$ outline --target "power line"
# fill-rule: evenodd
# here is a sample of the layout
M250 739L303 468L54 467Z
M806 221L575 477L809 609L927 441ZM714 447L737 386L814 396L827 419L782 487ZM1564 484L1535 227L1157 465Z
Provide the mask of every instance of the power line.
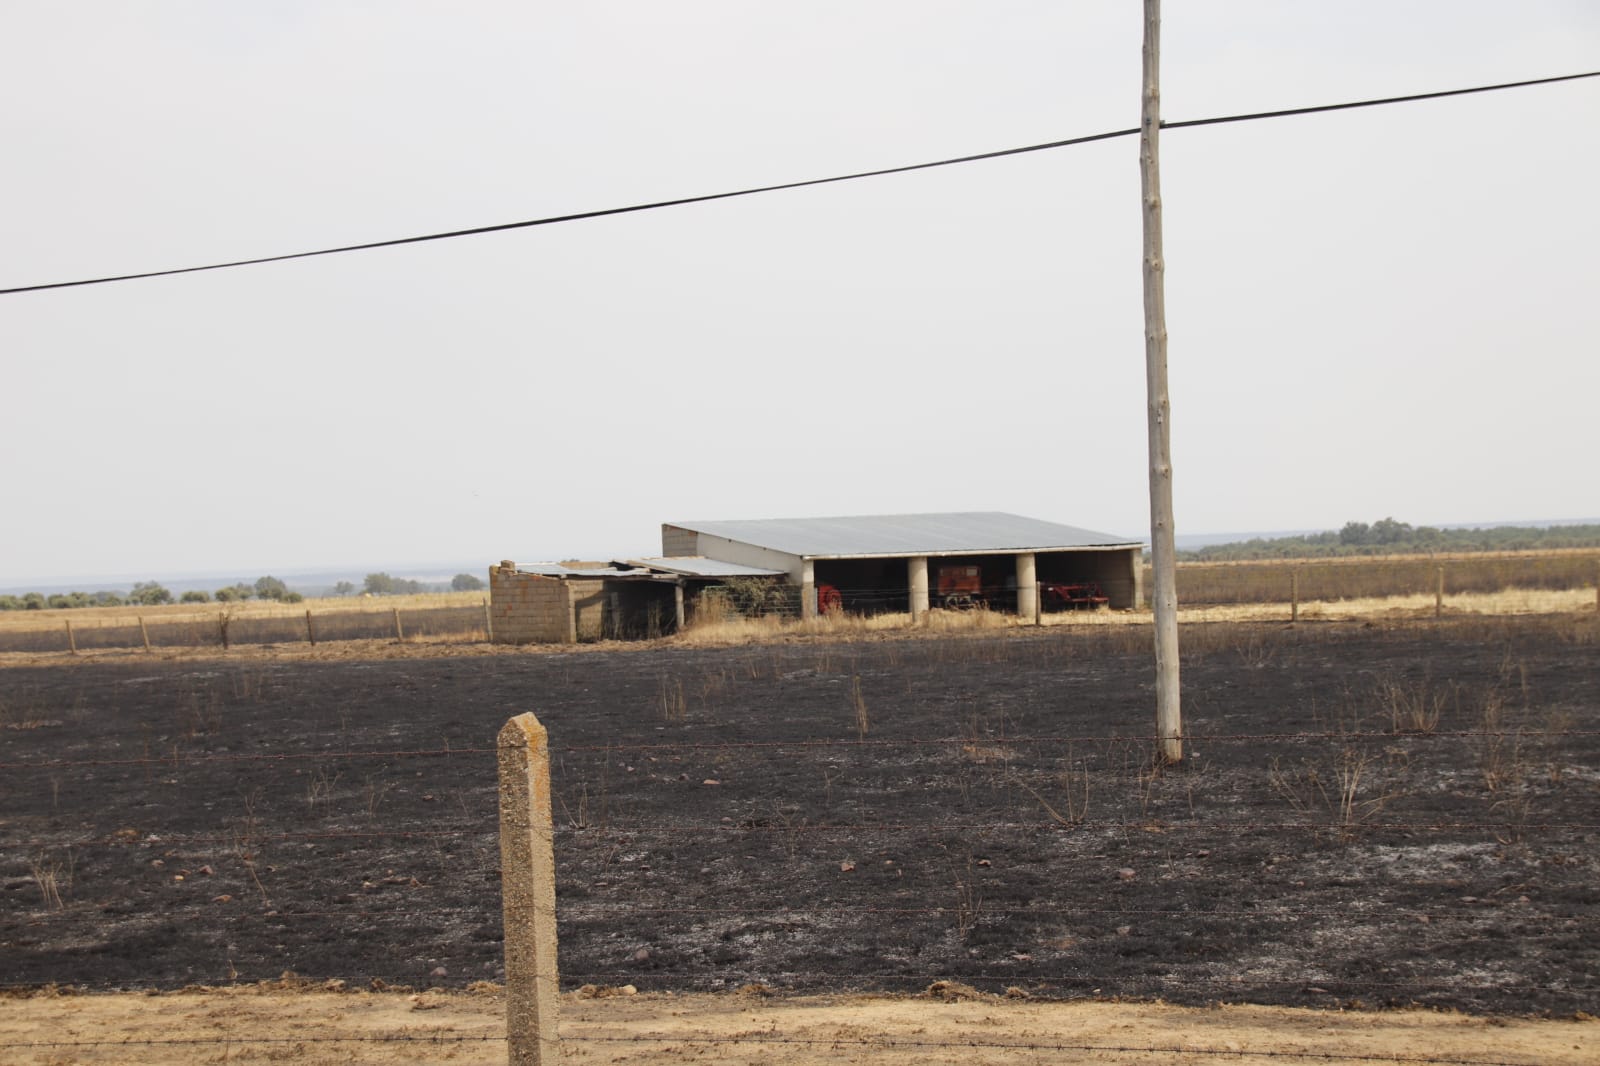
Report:
M1138 126L1025 146L885 168L631 205L306 251L186 267L23 286L0 289L2 295L103 284L256 265L488 234L660 209L978 162L1133 136L1140 132ZM1558 76L1373 99L1161 123L1162 129L1177 129L1287 117L1421 101L1600 77L1600 70Z

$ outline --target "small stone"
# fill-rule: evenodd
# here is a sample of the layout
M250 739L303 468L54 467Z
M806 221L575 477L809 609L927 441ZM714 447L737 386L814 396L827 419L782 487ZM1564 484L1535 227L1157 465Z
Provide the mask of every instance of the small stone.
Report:
M1132 930L1132 925L1122 925L1115 928L1117 935L1125 937L1131 934Z
M855 871L857 865L852 861L840 861L839 868L841 872L847 873Z
M641 947L634 952L631 957L633 962L638 963L647 962L651 957L650 949Z
M1133 880L1136 876L1136 870L1124 867L1117 870L1117 876L1120 880L1127 881Z
M720 780L707 778L701 783L705 786L720 786L721 782Z
M231 902L233 898L230 894L223 894L213 897L212 902L223 904Z
M992 866L992 861L985 858L981 858L976 861L976 866L987 868Z
M441 965L434 968L430 973L430 977L441 978L449 976L447 968Z

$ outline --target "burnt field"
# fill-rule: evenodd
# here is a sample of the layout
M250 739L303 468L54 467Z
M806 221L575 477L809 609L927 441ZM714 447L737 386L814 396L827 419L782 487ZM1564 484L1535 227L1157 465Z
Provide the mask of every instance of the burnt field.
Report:
M143 989L253 981L292 971L306 978L454 987L501 976L494 736L510 715L533 710L551 733L563 983L669 989L920 990L939 978L1033 994L1324 1005L1417 1003L1494 1012L1595 1012L1600 1002L1600 656L1593 617L1394 626L1186 627L1184 764L1155 765L1147 628L1112 627L714 649L660 647L456 658L122 657L0 668L0 985Z

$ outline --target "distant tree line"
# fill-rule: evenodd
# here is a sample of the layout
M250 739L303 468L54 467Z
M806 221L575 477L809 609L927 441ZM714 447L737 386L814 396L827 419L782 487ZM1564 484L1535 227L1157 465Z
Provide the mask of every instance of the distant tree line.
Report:
M425 583L410 579L396 578L385 572L366 574L362 588L364 594L374 596L408 595L444 590L442 585ZM449 584L449 588L454 591L468 591L479 590L484 587L482 580L470 574L462 573L454 576ZM350 582L340 582L333 588L337 595L351 595L356 589Z
M229 603L251 600L299 603L305 598L300 592L290 590L281 579L268 575L258 578L253 584L241 582L209 592L195 589L184 591L176 599L171 591L155 581L136 583L126 595L110 591L82 592L48 595L33 591L22 595L0 595L0 610L41 610L47 608L77 608L131 606L153 606L178 602L189 604L216 602ZM441 583L428 584L379 572L367 575L360 591L373 597L442 591L447 587ZM456 591L476 591L484 588L484 582L473 574L461 573L451 579L447 588ZM359 591L351 581L341 581L332 588L335 595L348 596Z
M0 594L0 610L35 610L49 608L136 606L154 606L173 603L210 603L214 594L202 590L188 590L175 600L171 591L155 581L135 583L126 595L105 591L93 593L74 592L47 596L35 591L20 596ZM217 589L214 595L216 602L236 602L252 598L287 603L303 602L302 593L289 590L283 581L271 576L263 576L253 584L241 583Z
M1430 526L1415 526L1387 517L1372 523L1350 521L1337 531L1277 538L1258 538L1178 553L1178 558L1188 561L1231 561L1282 558L1408 554L1443 552L1463 553L1600 547L1600 525L1573 525L1549 527L1499 527L1480 529L1442 529Z

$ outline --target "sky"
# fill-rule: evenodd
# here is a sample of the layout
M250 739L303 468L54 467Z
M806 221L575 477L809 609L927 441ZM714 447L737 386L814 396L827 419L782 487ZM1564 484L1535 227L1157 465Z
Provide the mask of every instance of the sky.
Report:
M0 586L63 576L181 574L648 554L664 521L998 509L1135 537L1149 528L1138 139L1123 139L935 170L341 256L0 297ZM1138 2L493 3L92 1L0 6L0 288L288 253L895 166L1137 126L1142 19ZM1429 102L1163 133L1161 151L1176 529L1181 533L1332 528L1391 515L1417 525L1600 516L1594 407L1600 391L1600 79ZM1165 5L1161 113L1170 121L1438 90L1600 69L1600 7L1586 0L1189 0Z

